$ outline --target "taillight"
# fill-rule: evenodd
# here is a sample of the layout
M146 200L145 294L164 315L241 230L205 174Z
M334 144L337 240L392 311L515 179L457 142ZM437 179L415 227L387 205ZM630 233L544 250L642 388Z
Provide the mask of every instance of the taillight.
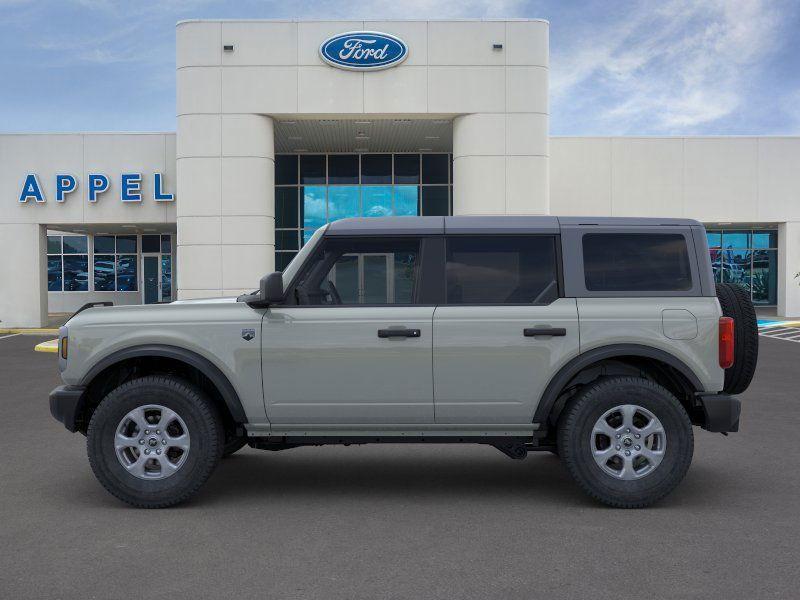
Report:
M734 363L734 320L730 317L720 317L719 322L719 364L721 368L726 369L730 368Z

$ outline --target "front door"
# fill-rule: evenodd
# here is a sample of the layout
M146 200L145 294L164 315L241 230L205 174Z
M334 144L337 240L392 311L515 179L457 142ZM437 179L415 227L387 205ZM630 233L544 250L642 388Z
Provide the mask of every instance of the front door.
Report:
M160 274L160 255L142 255L142 262L143 286L143 303L148 304L160 302L160 283L161 279Z
M578 316L575 298L559 298L556 237L551 235L505 236L483 236L456 235L446 238L446 303L436 309L434 317L434 382L436 423L530 424L537 402L553 373L579 350Z
M263 384L268 419L275 424L394 424L433 423L432 338L433 307L419 304L421 239L401 238L324 239L304 267L298 281L287 290L288 305L269 307L263 320L262 351Z

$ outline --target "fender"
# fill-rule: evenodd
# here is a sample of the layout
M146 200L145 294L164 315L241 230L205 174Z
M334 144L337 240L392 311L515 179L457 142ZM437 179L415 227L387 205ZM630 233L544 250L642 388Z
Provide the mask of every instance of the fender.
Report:
M197 369L202 373L215 385L227 407L235 423L247 423L247 418L237 393L229 380L221 370L209 360L192 351L180 347L157 344L129 347L110 354L99 361L87 372L81 380L80 385L86 387L105 369L127 359L139 357L161 357L175 359Z
M546 423L553 407L561 391L573 377L585 368L601 360L619 357L632 356L655 359L675 369L684 376L697 392L704 389L700 380L692 370L683 362L665 351L647 346L635 344L615 344L592 349L575 357L562 367L550 381L542 395L534 415L534 423Z

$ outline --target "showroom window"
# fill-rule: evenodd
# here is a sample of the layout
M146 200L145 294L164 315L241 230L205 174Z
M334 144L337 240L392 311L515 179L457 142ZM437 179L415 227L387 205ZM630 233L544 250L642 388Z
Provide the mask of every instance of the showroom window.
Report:
M137 265L137 235L96 235L94 241L93 274L95 291L138 291Z
M282 270L319 227L342 218L365 216L446 216L452 213L452 160L450 154L438 153L425 154L413 153L376 153L372 154L276 154L275 220L276 234L276 269Z
M88 237L84 235L47 235L48 291L89 291L88 254Z
M777 305L777 280L778 274L777 229L726 229L716 230L708 229L707 234L715 281L739 284L750 292L754 304L765 306Z

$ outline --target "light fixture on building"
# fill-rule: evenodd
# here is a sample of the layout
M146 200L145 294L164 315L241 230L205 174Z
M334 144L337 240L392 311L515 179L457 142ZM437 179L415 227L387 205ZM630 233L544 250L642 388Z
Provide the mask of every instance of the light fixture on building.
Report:
M355 147L354 152L359 153L365 153L369 151L368 148L356 148Z
M393 122L397 125L406 125L411 124L411 119L394 119Z
M227 44L223 46L223 50L226 52L233 52L235 48L233 44Z
M419 152L432 152L432 148L419 148Z
M355 124L360 125L371 125L372 123L372 121L355 121Z
M288 120L283 120L285 121L280 121L280 124L285 125L296 125L297 123L296 121Z
M494 43L492 47L494 51L495 50L502 50L503 48L503 44L501 43Z
M440 138L440 136L425 136L425 139L428 140L439 140Z
M308 149L302 148L297 148L293 150L295 153L299 153L308 152Z

